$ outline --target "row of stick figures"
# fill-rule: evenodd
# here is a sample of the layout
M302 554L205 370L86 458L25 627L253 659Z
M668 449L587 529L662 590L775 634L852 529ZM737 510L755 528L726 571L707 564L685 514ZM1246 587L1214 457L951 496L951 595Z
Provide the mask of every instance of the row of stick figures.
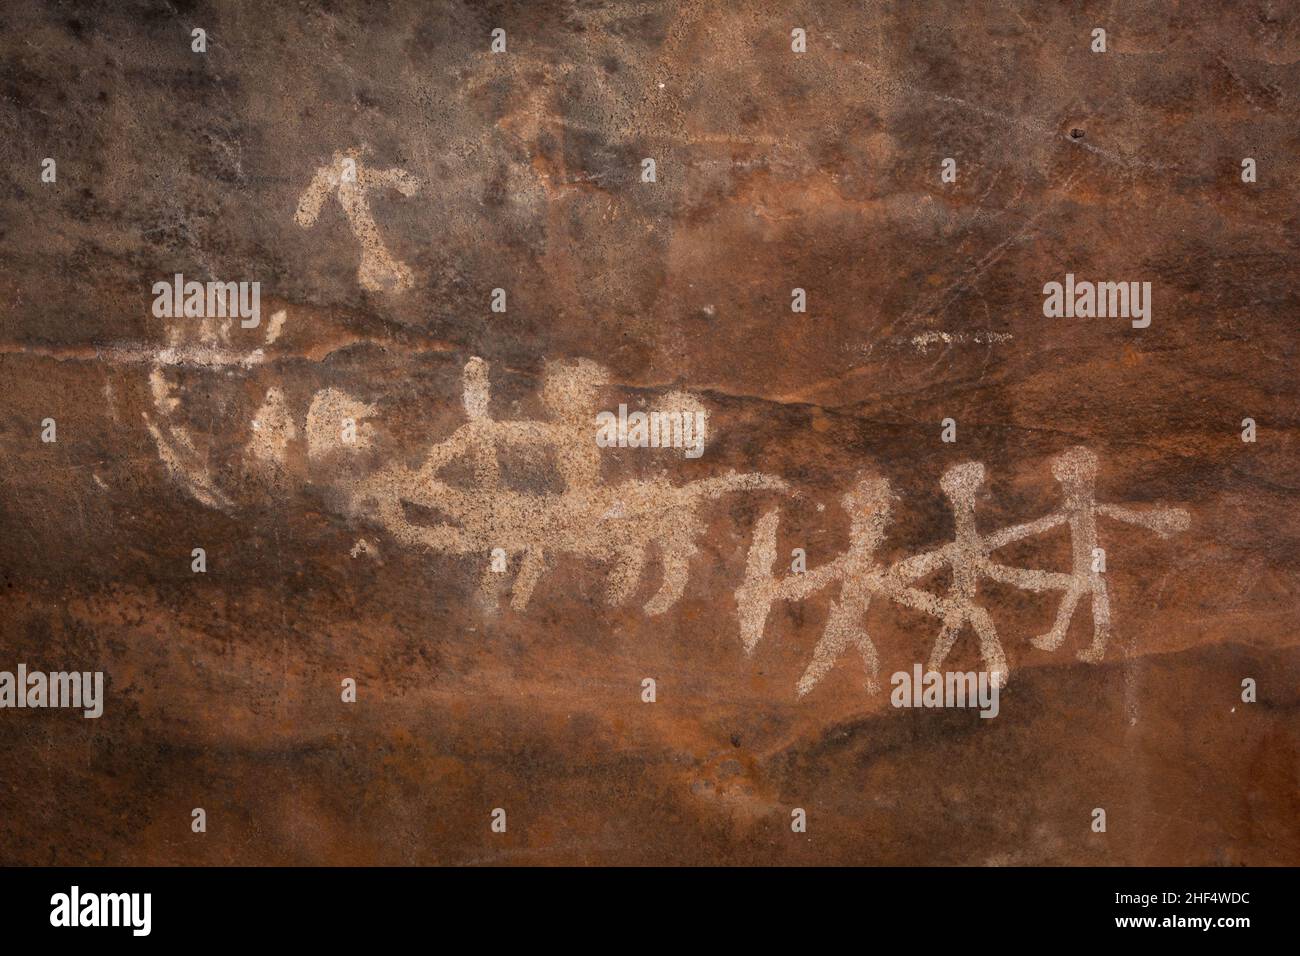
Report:
M975 601L980 581L986 579L1036 592L1064 591L1052 629L1030 641L1037 648L1054 651L1062 644L1078 604L1085 596L1091 599L1094 637L1078 658L1095 663L1103 658L1111 630L1110 602L1104 575L1104 555L1099 546L1098 519L1103 517L1149 529L1164 537L1186 529L1191 522L1186 510L1160 507L1142 510L1095 501L1098 458L1088 448L1074 447L1052 460L1052 472L1062 487L1065 502L1058 512L984 535L976 527L976 495L985 478L984 466L976 461L953 466L939 481L953 511L956 531L953 542L885 567L873 556L884 538L892 509L892 492L884 478L864 478L840 499L851 520L849 547L839 556L816 568L777 579L773 576L779 511L771 510L758 521L748 557L744 582L736 593L743 646L751 653L762 638L772 606L776 601L799 601L838 582L840 590L823 633L797 686L800 697L812 690L848 649L856 648L867 672L869 690L878 690L879 655L863 624L872 597L886 598L934 616L943 622L927 666L938 671L967 623L976 631L983 661L1000 686L1010 676L1006 657L989 613ZM1069 573L1017 568L998 563L992 556L999 548L1067 524L1072 540L1072 568ZM951 585L943 596L916 588L912 583L946 566L951 571Z
M704 522L698 511L704 502L727 494L790 490L787 482L773 475L732 472L675 486L663 477L607 483L602 477L599 450L590 437L597 395L608 379L606 370L586 359L548 362L542 388L549 419L505 421L491 417L488 363L473 357L464 367L464 407L469 420L429 450L419 467L392 463L356 486L353 499L360 512L404 544L464 556L492 551L502 562L484 573L483 597L492 597L508 556L521 559L510 605L522 613L552 556L567 554L612 564L607 599L615 606L631 600L646 567L649 547L658 545L664 582L643 607L647 615L663 614L682 597ZM862 657L871 690L875 690L880 658L863 624L873 597L882 597L929 614L942 623L928 664L937 671L968 624L975 632L990 675L1001 684L1009 675L1006 657L988 611L975 602L982 579L1038 592L1064 592L1052 628L1031 642L1049 652L1061 646L1080 601L1091 600L1093 639L1078 657L1093 664L1104 657L1111 630L1110 603L1098 527L1100 517L1144 528L1165 538L1190 526L1184 509L1157 507L1141 509L1096 501L1097 455L1078 445L1053 458L1050 467L1063 492L1064 504L1050 515L985 534L978 529L975 499L985 479L984 465L973 461L948 468L939 481L954 513L954 541L887 566L875 558L891 518L894 495L884 477L863 477L840 501L850 520L848 549L823 565L776 578L778 507L768 511L757 521L737 599L742 647L751 654L762 639L774 603L800 601L838 583L839 591L812 659L797 685L800 696L809 692L851 647ZM562 490L533 494L503 486L496 454L507 446L526 450L540 447L554 455ZM1017 568L997 562L992 555L1002 547L1067 525L1073 542L1070 572ZM440 473L458 460L471 464L470 488L452 486ZM916 587L916 582L947 567L952 582L943 596ZM415 520L405 506L413 504L451 520L432 525ZM674 407L693 405L699 401L683 393L667 397Z

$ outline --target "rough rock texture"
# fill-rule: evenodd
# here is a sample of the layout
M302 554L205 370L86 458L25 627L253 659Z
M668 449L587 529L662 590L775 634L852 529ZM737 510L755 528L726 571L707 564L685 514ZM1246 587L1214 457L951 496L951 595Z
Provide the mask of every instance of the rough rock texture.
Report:
M104 671L105 715L93 721L67 710L0 710L0 863L627 863L1300 864L1297 331L1300 13L1286 3L618 3L14 3L0 7L0 668ZM1054 513L1062 504L1051 461L1078 444L1097 453L1099 501L1187 511L1188 527L1169 536L1099 517L1113 632L1100 663L1078 660L1094 628L1086 596L1060 648L1039 649L1062 595L983 579L978 590L1012 669L998 715L891 707L889 675L928 661L942 622L922 610L877 596L862 619L880 659L877 692L852 646L805 695L797 692L840 587L773 604L751 653L742 646L737 604L758 522L778 508L775 575L804 547L810 573L846 550L852 533L840 498L864 478L887 478L895 501L874 556L885 566L953 541L954 519L939 480L955 464L984 463L975 519L985 533ZM648 448L596 449L590 411L665 408L687 395L709 415L705 454ZM1043 285L1070 272L1080 279L1152 282L1152 320L1043 317ZM261 282L260 324L154 316L152 284L185 279ZM1061 525L998 551L1004 565L1069 573L1072 538ZM487 411L471 429L464 367L475 355L486 362ZM787 483L695 494L729 472L762 474ZM967 624L944 668L985 667ZM656 614L645 607L684 565L680 597ZM430 450L457 434L442 474L423 469ZM526 604L517 593L530 553L544 557ZM943 597L951 575L942 569L913 586ZM1258 182L1242 183L1241 158L1257 160ZM493 28L506 30L507 52L489 53ZM191 832L192 808L207 810L207 833ZM807 30L807 53L791 52L793 27ZM1089 50L1094 27L1107 29L1107 52ZM791 289L807 291L807 313L791 312ZM807 810L807 833L791 832L792 809ZM499 539L508 569L489 569Z

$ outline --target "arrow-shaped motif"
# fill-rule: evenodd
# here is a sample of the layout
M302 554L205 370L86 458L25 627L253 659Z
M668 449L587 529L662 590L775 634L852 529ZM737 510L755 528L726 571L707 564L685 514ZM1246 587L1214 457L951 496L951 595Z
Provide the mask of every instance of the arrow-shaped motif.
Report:
M362 164L359 150L336 152L331 162L318 168L312 180L301 195L294 220L305 229L314 225L325 202L334 190L362 250L358 279L362 287L370 291L395 293L406 291L414 284L410 269L392 256L383 243L369 207L367 192L381 188L394 188L408 198L418 192L419 180L402 169L374 170Z

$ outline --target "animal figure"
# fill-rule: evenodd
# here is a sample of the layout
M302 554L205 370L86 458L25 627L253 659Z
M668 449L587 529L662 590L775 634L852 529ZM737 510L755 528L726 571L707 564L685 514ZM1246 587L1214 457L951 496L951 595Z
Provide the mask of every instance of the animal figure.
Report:
M699 514L702 503L735 492L788 489L786 482L766 474L733 472L676 486L663 477L606 484L600 478L592 401L605 373L590 362L556 363L549 368L542 396L553 417L545 421L502 421L489 417L487 365L475 358L465 366L465 405L469 421L431 449L420 469L387 468L362 483L355 496L398 540L442 553L491 555L494 551L521 561L511 594L511 607L523 612L550 559L563 554L611 564L607 596L610 604L624 604L636 590L653 547L663 566L663 584L644 606L647 615L663 614L681 598L689 579L689 565L705 523ZM499 448L547 449L566 488L559 494L534 494L501 487L496 457ZM446 466L465 457L473 464L474 483L468 488L454 486L437 477ZM437 525L416 522L407 514L410 504L450 519ZM482 591L491 592L499 570L487 568Z

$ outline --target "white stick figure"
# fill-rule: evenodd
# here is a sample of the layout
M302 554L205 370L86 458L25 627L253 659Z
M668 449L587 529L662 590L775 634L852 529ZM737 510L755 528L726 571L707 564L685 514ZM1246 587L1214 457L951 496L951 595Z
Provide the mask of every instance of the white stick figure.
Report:
M1077 654L1081 660L1095 663L1103 658L1110 633L1110 605L1104 576L1094 565L1094 552L1098 547L1097 516L1101 515L1152 530L1164 538L1186 529L1191 521L1188 513L1181 509L1158 508L1146 511L1138 511L1124 506L1099 504L1095 501L1094 481L1098 470L1098 457L1085 447L1073 447L1052 461L1053 474L1061 484L1065 495L1065 506L1059 517L1068 521L1072 538L1073 570L1069 577L1055 623L1050 631L1032 640L1032 645L1045 650L1056 650L1064 640L1078 602L1086 593L1091 595L1094 632L1091 644Z
M762 636L771 605L775 600L798 601L833 583L840 582L838 600L833 603L825 629L797 686L798 696L806 695L832 668L840 656L851 647L857 649L868 675L867 686L870 692L877 691L878 654L862 623L873 595L883 596L941 617L944 613L944 602L932 594L908 587L874 558L891 515L891 494L887 480L877 478L861 480L841 498L841 505L851 518L849 547L835 559L803 574L791 574L777 581L770 573L776 558L777 511L768 512L758 521L748 557L745 581L736 592L743 644L747 653L752 652Z
M924 576L946 565L952 569L952 582L945 600L946 608L940 633L933 648L928 666L930 670L939 670L966 623L970 623L978 636L982 658L999 687L1005 685L1009 672L1005 655L990 616L985 609L974 603L980 578L984 577L1034 591L1066 588L1070 582L1069 576L1053 572L1014 568L995 563L990 556L993 551L1017 540L1046 530L1065 521L1063 516L1055 515L986 535L978 531L975 518L975 498L985 476L984 466L975 461L950 468L941 478L940 484L953 509L956 531L954 542L941 548L900 562L893 570L901 580L910 581Z

